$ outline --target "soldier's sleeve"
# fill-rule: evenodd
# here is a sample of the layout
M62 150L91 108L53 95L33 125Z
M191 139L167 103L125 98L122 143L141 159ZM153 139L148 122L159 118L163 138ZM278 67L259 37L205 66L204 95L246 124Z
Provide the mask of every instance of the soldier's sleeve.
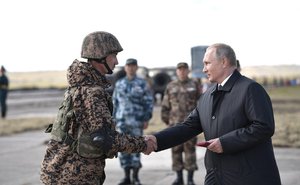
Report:
M142 152L146 149L147 145L143 137L141 136L132 136L116 132L115 142L114 143L112 147L112 152L117 152L134 153L138 153Z
M169 86L168 84L165 90L163 99L161 107L161 118L163 122L165 122L168 126L169 122L169 118L171 107L169 100Z
M108 156L114 156L118 152L125 152L132 153L132 152L136 153L144 151L146 147L146 143L143 137L136 137L125 135L118 133L115 129L115 123L112 121L114 120L109 109L108 100L107 102L106 93L102 90L92 90L88 89L85 93L87 98L84 100L82 100L82 105L77 107L80 113L78 120L86 130L91 133L96 132L100 129L107 128L111 130L110 132L112 139L112 145L108 152Z

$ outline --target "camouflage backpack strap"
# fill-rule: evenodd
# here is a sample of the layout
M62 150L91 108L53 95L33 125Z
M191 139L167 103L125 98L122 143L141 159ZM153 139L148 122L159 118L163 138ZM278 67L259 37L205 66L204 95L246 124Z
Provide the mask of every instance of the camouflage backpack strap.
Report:
M73 102L72 98L74 94L76 88L72 87L69 87L65 92L64 96L64 100L62 101L58 111L57 116L54 123L49 125L45 132L47 133L51 133L51 139L55 140L59 142L63 142L69 145L73 145L75 139L71 136L68 133L69 128L71 120L75 118L73 107Z

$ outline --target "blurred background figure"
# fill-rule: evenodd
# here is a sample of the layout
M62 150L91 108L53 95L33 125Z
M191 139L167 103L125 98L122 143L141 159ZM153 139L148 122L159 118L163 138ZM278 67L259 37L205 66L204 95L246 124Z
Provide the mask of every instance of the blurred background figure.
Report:
M1 113L1 117L4 118L6 117L7 107L6 101L8 92L9 81L7 76L6 75L6 70L3 65L2 67L1 65L0 74L0 97Z
M187 63L182 62L177 64L176 74L178 79L172 81L167 85L162 102L161 115L162 120L169 126L171 127L178 123L182 122L195 107L196 107L197 101L200 95L199 84L193 80L188 77L190 71ZM183 169L186 169L188 171L188 175L187 179L188 181L187 185L194 185L193 177L194 171L198 169L196 162L196 151L195 146L197 141L197 137L195 137L190 140L184 143L179 145L172 148L172 170L177 172L177 177L172 185L184 185L183 176ZM183 161L183 153L185 159Z
M154 101L153 100L153 96L147 81L137 76L138 65L136 59L130 58L126 61L125 68L126 76L117 81L113 93L113 100L114 110L113 115L116 120L116 125L118 132L134 136L143 136L143 130L147 128L149 120L152 118L152 113ZM141 185L138 174L141 167L142 167L140 153L120 153L119 157L121 166L124 170L125 176L118 185ZM130 174L131 170L133 171L132 180L131 179Z

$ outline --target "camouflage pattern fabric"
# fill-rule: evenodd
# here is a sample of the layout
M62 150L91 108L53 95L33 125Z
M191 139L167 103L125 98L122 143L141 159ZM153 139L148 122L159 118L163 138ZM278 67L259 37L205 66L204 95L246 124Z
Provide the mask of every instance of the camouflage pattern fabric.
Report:
M115 124L112 117L112 107L111 97L104 89L108 87L109 85L104 76L94 69L90 63L82 62L75 60L69 68L67 75L69 86L76 88L73 97L73 105L76 117L76 121L73 120L70 125L69 134L75 138L78 133L78 129L79 127L86 132L92 133L105 126L115 132L115 136L111 150L108 152L108 156L115 156L119 152L126 152L130 153L135 152L141 152L147 147L143 137L134 137L118 133L115 129ZM102 185L105 179L105 175L104 171L105 165L105 159L101 158L92 159L79 156L76 152L71 150L71 146L51 139L47 146L46 153L41 165L41 170L40 179L43 184L53 184L57 185L62 184L91 185Z
M198 90L198 84L189 78L188 80L184 81L175 80L171 82L167 85L162 103L161 114L161 118L167 125L172 126L183 121L188 115L196 106L200 93ZM173 160L172 168L175 172L183 169L190 170L195 170L198 168L196 162L195 143L196 145L197 138L193 138L185 143L172 148L172 162ZM183 162L183 153L184 152L185 159Z
M149 121L152 117L153 103L153 97L148 85L145 80L136 76L131 80L125 77L117 81L113 94L114 113L113 114L117 124L117 130L121 133L128 134L134 136L139 136L143 135L144 123ZM121 167L124 168L128 167L135 168L140 168L141 166L140 157L139 153L130 154L126 153L120 153L119 158L121 163Z
M122 168L128 168L126 167L133 168L140 168L142 167L141 158L141 154L139 153L126 153L122 152L118 155L120 162ZM118 127L117 126L117 131L121 132L119 133L127 134L133 136L142 136L143 134L143 129L141 128L133 128L124 124Z
M113 53L122 51L123 49L120 44L116 37L108 32L98 31L99 32L95 32L91 33L84 38L82 46L81 57L83 58L102 59Z
M197 138L196 137L180 145L176 146L172 148L172 170L175 171L179 171L183 169L185 169L188 171L194 171L198 169L198 167L196 163L196 150L195 146L197 141ZM184 153L184 160L183 157L183 151Z

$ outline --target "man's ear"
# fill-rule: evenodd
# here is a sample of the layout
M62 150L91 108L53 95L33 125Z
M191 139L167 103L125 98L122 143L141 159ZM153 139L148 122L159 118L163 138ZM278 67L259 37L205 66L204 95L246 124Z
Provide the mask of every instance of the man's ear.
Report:
M226 57L222 57L221 61L223 68L225 68L229 66L229 61Z

